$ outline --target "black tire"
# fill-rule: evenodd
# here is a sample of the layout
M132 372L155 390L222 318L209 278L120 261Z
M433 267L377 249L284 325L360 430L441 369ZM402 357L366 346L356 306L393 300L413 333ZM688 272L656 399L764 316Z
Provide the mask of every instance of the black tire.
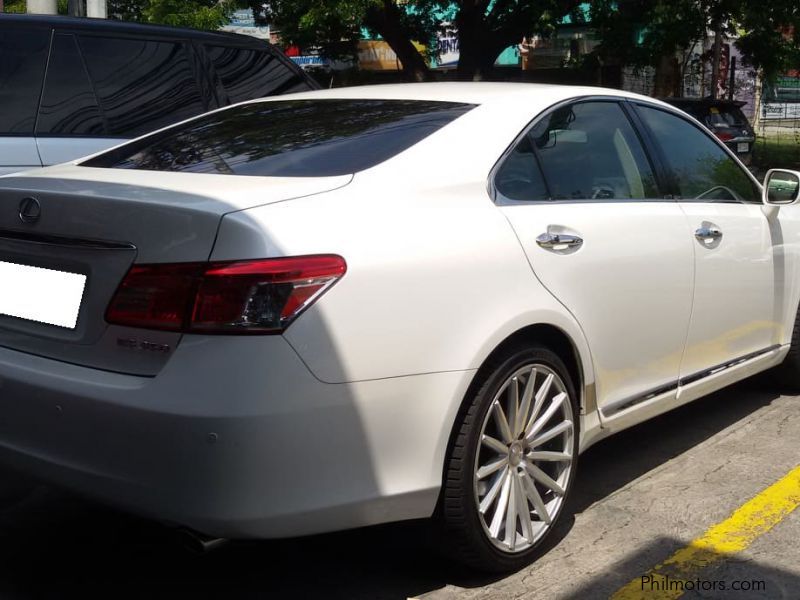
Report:
M800 308L798 310L792 331L790 350L782 363L771 372L774 376L775 381L780 385L790 391L796 391L800 390Z
M439 515L440 543L447 555L461 563L486 572L506 572L520 569L532 561L539 547L552 531L560 516L575 477L579 432L579 414L574 385L562 360L552 351L542 346L516 345L490 360L474 383L455 427L454 436L445 465L445 476ZM504 550L498 547L499 540L492 540L484 518L478 513L478 483L474 478L478 453L485 451L479 446L483 428L489 423L489 411L504 384L524 366L542 365L558 376L568 396L573 421L572 440L564 441L565 446L572 446L572 458L560 508L549 525L536 524L544 530L532 545L520 551ZM523 466L516 465L507 468L523 471Z

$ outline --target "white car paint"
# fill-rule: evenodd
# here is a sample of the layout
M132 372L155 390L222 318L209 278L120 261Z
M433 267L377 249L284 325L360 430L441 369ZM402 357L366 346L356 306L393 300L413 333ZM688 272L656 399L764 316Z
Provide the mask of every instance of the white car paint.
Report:
M156 250L134 218L145 214L151 233L160 231L157 215L210 215L220 220L210 244L183 245L199 260L220 261L330 253L346 257L348 273L280 336L235 337L187 334L167 342L178 346L149 376L132 375L0 347L0 448L5 459L130 509L223 537L270 537L306 534L431 515L437 502L448 444L459 408L478 369L505 339L528 326L549 325L570 339L580 369L581 451L605 436L778 363L787 354L800 293L797 271L800 209L676 202L494 204L490 194L491 170L521 131L539 114L561 101L583 97L630 98L664 107L660 102L615 90L536 85L456 83L363 87L284 96L277 100L311 98L377 98L471 102L479 106L394 158L353 176L285 179L91 168L68 164L0 179L0 210L13 212L20 194L36 194L51 202L60 194L76 216L39 224L46 233L75 236L94 227L114 229L117 241L142 240L136 262L174 262L177 250L165 243ZM586 244L575 252L547 252L534 239L548 229L579 234ZM714 222L725 231L723 251L703 253L692 233L702 220ZM683 377L744 357L743 361L698 380L658 391ZM65 423L38 427L56 404L63 407ZM80 208L87 197L102 217ZM133 221L117 227L112 211ZM191 237L190 217L180 235ZM132 328L125 336L152 336ZM112 338L122 333L112 325L106 334Z

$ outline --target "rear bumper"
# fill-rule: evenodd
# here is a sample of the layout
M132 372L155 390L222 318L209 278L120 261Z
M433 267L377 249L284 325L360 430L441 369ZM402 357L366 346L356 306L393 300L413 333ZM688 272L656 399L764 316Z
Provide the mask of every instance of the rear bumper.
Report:
M725 144L745 165L749 165L751 161L755 142L755 138L749 137L741 137L726 141ZM739 149L739 144L747 144L748 150L740 152Z
M123 509L221 537L287 537L427 516L434 510L441 480L444 453L457 406L471 377L471 372L442 373L345 384L325 384L316 380L282 337L234 338L187 336L160 374L153 378L122 375L72 365L0 348L0 460Z

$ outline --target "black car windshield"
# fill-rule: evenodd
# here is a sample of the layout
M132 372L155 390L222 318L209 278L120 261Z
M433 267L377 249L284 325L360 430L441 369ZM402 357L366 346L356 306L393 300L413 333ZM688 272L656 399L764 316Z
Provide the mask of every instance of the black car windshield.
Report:
M417 143L473 108L471 104L430 101L345 99L327 100L294 100L263 102L240 105L206 115L124 145L83 162L83 166L92 167L259 176L311 177L351 174L375 166Z

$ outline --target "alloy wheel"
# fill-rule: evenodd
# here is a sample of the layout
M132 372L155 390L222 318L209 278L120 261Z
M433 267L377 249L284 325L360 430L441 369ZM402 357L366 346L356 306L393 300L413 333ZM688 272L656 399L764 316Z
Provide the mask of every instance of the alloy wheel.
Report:
M537 363L521 367L508 377L492 400L483 422L476 454L473 477L475 501L484 532L495 547L504 552L517 554L531 548L545 535L561 510L573 469L575 424L571 398L561 378L549 367Z

